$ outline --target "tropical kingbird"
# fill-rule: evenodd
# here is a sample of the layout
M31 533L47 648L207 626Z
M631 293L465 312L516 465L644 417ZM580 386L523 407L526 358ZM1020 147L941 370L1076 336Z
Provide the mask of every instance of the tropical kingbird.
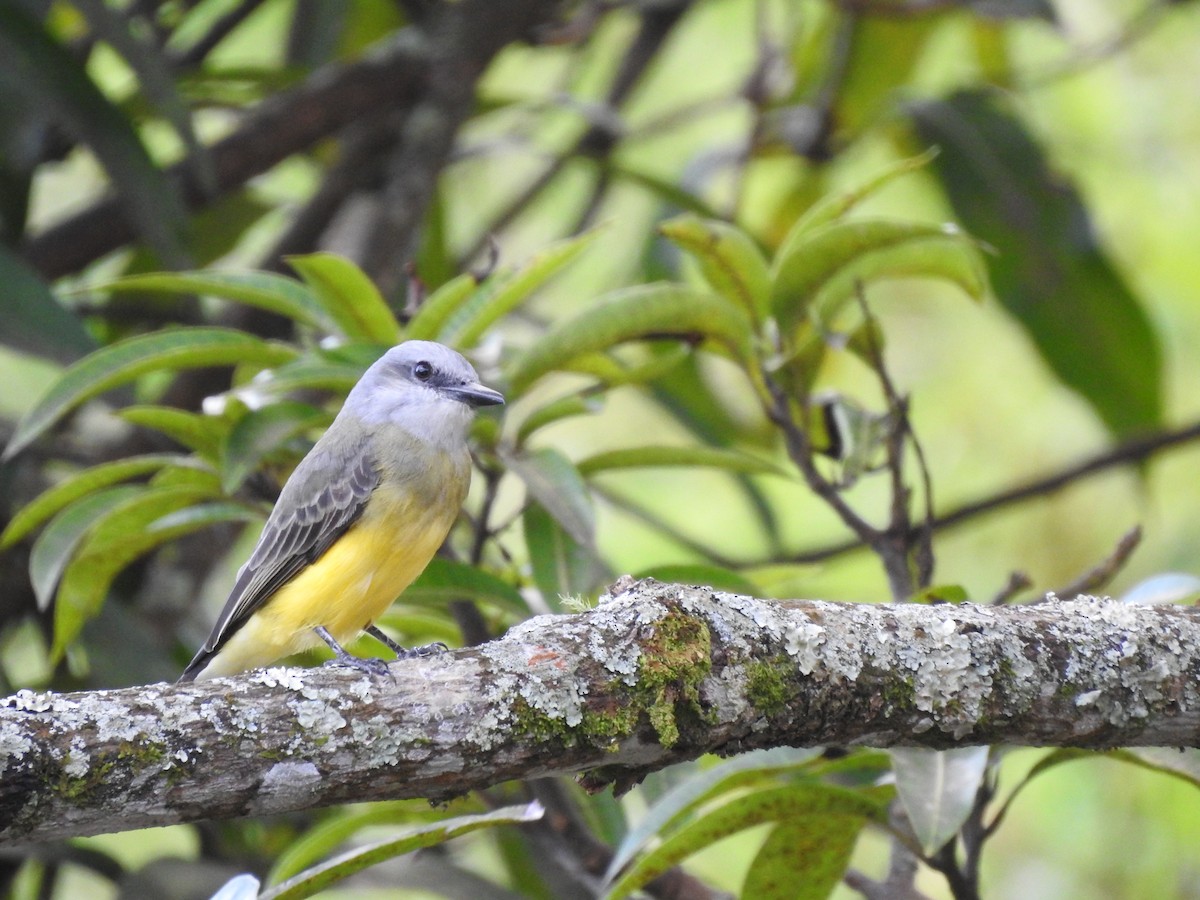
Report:
M373 624L426 566L452 527L469 487L472 463L465 439L475 408L504 403L502 394L479 383L475 370L461 355L443 345L426 341L409 341L392 348L363 374L332 424L288 478L248 561L243 565L211 635L182 674L180 681L217 677L271 664L282 657L326 643L341 663L372 672L381 671L383 662L353 657L341 647L366 630L402 657L408 653Z

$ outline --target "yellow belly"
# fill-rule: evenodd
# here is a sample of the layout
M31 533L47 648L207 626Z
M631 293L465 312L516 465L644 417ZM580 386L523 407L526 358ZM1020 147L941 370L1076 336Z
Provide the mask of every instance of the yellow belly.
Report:
M449 490L434 503L418 502L407 492L381 488L373 494L360 520L315 561L275 593L231 638L200 674L200 678L218 677L270 664L287 655L324 644L312 629L323 625L340 644L350 643L388 608L398 595L421 573L444 540L455 519L462 498L459 490Z

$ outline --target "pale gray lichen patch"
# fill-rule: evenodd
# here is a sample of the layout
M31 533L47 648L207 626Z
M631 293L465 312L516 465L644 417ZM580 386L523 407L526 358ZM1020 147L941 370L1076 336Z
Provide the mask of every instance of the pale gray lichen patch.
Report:
M811 675L821 661L820 649L826 642L826 629L811 622L796 622L785 633L785 650L789 656L794 658L800 672L805 675Z
M366 749L366 765L371 768L393 766L403 760L417 762L428 758L431 751L411 746L412 734L406 735L397 730L384 716L377 715L367 721L352 721L350 728L353 742Z
M345 719L336 709L323 699L296 701L292 706L298 724L307 731L311 730L322 736L327 736L347 725Z
M81 778L87 774L91 767L91 758L85 742L82 737L76 736L71 740L70 748L62 767L63 773L73 778Z
M21 689L14 694L0 701L3 705L22 711L37 712L44 712L49 710L53 707L56 697L52 694L36 692L28 689Z
M34 749L34 741L13 723L0 723L0 774L4 773L10 765L17 766L25 755Z

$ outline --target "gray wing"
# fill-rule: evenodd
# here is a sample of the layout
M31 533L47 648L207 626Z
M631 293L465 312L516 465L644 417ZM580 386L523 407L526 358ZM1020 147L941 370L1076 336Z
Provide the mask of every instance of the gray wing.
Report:
M180 678L188 681L202 670L228 639L290 579L321 555L357 520L380 479L367 445L368 436L360 432L357 440L347 441L328 431L287 481L250 558L239 571L235 585L208 639Z

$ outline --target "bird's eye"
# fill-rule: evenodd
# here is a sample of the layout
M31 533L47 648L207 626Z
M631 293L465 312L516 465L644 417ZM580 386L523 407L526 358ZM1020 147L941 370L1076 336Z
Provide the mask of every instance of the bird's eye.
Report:
M421 381L427 381L433 374L434 370L433 365L426 361L420 361L415 364L412 371L415 378Z

